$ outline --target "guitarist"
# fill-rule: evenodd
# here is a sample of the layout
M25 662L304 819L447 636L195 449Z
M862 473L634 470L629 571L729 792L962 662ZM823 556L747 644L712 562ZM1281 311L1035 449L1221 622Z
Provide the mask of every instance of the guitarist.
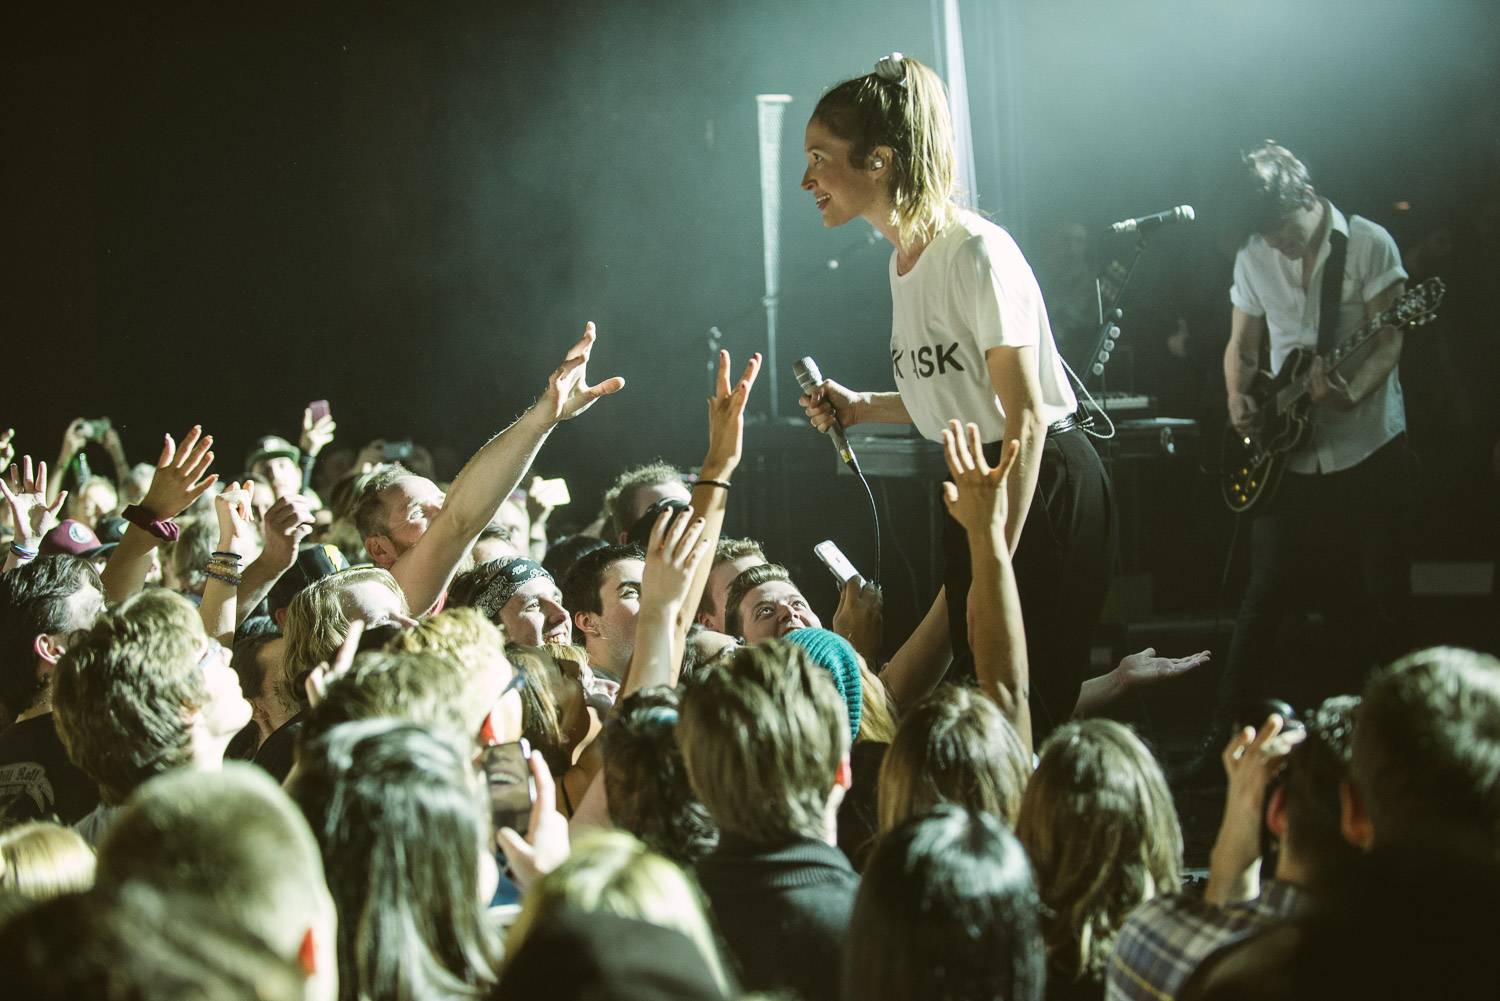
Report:
M1249 534L1250 572L1219 693L1221 722L1247 699L1281 693L1266 691L1278 629L1287 614L1322 605L1334 629L1331 646L1349 661L1332 665L1318 657L1319 675L1307 680L1314 690L1295 694L1314 703L1337 691L1358 691L1363 668L1405 650L1410 563L1403 533L1408 476L1403 397L1397 373L1403 333L1388 326L1334 372L1315 360L1305 383L1312 403L1308 438L1287 456L1286 472L1275 495L1253 508ZM1294 347L1325 353L1399 298L1407 276L1395 242L1385 229L1359 216L1347 217L1313 189L1306 167L1287 149L1269 140L1243 158L1245 227L1251 234L1237 254L1230 297L1233 305L1230 338L1224 358L1229 420L1242 433L1250 429L1257 405L1248 392L1268 342L1270 371L1277 371Z

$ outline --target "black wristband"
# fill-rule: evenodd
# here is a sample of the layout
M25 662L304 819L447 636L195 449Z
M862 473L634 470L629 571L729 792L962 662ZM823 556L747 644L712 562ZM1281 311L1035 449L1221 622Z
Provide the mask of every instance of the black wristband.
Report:
M731 484L727 481L712 479L700 479L696 480L695 485L703 485L720 488L727 491L731 488Z

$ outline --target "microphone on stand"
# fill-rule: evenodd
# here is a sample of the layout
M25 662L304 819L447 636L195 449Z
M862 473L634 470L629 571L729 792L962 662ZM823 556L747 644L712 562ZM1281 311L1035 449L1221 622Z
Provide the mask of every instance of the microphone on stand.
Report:
M809 356L804 356L794 363L794 373L801 389L806 394L811 395L824 380L816 362ZM835 414L833 423L828 432L841 458L856 474L860 473L857 459Z
M1195 211L1191 205L1181 205L1162 212L1114 223L1107 229L1110 234L1145 233L1165 225L1190 222L1195 220Z

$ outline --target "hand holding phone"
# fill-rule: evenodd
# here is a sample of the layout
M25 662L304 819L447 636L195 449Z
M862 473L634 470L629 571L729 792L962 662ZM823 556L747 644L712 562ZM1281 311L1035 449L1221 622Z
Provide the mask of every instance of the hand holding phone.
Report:
M814 546L814 552L834 576L841 589L851 577L858 576L858 571L833 541L826 540Z
M515 742L495 745L484 749L480 756L480 764L486 779L494 831L507 828L524 833L528 827L536 790L529 766L531 750L528 742L523 739Z

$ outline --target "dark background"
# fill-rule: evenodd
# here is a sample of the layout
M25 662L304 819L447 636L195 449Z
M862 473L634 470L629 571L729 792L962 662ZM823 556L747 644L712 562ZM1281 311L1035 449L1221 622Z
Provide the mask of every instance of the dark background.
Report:
M600 490L621 466L660 455L689 466L702 454L708 327L718 325L737 363L763 343L760 199L754 94L791 93L783 146L781 370L782 399L792 405L791 359L813 352L829 375L862 388L888 388L886 253L861 222L825 233L799 182L802 126L819 93L893 48L935 62L934 8L924 0L588 2L545 4L390 2L259 5L250 13L156 4L146 11L76 5L18 17L1 45L0 176L6 192L0 275L6 330L3 426L17 426L19 447L50 458L70 418L111 415L133 458L148 458L160 435L200 421L219 438L220 471L233 475L252 435L274 430L293 438L306 401L331 399L343 445L408 435L459 461L527 405L588 318L601 327L592 373L625 375L629 388L553 438L538 467L573 484L575 521L588 521ZM1324 194L1389 226L1407 253L1444 231L1451 249L1427 254L1453 286L1443 324L1409 341L1403 364L1413 433L1429 469L1418 528L1427 558L1486 559L1493 555L1494 323L1486 315L1495 272L1500 56L1495 3L1409 0L1167 0L1003 2L962 3L981 207L1013 230L1034 260L1055 225L1075 219L1097 233L1107 222L1191 201L1200 222L1156 237L1126 305L1136 383L1170 400L1177 415L1218 419L1229 266L1213 212L1238 152L1271 135L1304 156ZM1157 578L1157 609L1213 605L1229 531L1202 459L1138 473L1141 541ZM845 479L816 489L785 483L806 533L835 536L859 563L871 561L860 493ZM926 546L919 498L892 486L890 526L920 558ZM1191 329L1187 358L1161 349L1177 316ZM1130 241L1098 241L1098 263L1129 253ZM810 432L800 440L820 471L832 464Z

